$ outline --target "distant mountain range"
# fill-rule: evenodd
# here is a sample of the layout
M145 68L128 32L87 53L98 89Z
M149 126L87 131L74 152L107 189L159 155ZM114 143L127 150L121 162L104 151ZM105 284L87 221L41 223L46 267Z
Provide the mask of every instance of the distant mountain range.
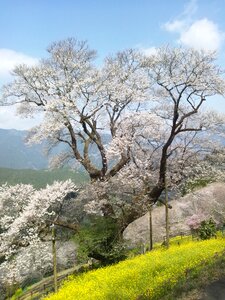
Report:
M36 188L42 188L46 186L46 184L52 184L55 180L62 181L69 179L69 178L76 183L77 186L88 181L88 175L80 169L78 170L72 170L68 168L63 168L51 170L46 170L48 167L48 157L44 153L44 143L31 146L26 145L25 140L27 133L26 131L10 130L0 129L0 186L6 182L10 185L14 185L19 183L28 184L32 184Z
M48 157L44 153L44 143L40 144L36 144L31 146L26 145L25 140L27 133L26 131L20 131L13 129L0 129L0 168L21 169L31 169L35 170L46 169L48 168ZM96 151L96 146L92 145L90 151L95 163L98 164L99 160L98 151ZM103 138L104 143L108 143L110 140L110 136L104 133ZM61 151L65 147L61 145L54 152ZM82 148L81 142L79 145L78 143L78 148Z
M48 165L48 158L44 155L43 150L43 144L30 146L26 145L24 141L27 133L26 131L20 131L13 129L7 130L9 129L0 129L0 167L16 169L46 169Z

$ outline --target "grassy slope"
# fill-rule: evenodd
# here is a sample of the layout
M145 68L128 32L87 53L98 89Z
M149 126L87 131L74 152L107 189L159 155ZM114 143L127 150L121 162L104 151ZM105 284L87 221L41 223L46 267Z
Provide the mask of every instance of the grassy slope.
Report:
M32 170L28 169L18 170L14 169L0 168L0 185L1 185L7 182L10 185L14 185L20 183L28 184L32 184L36 188L42 188L46 186L46 184L52 184L55 180L62 181L69 179L73 180L77 184L81 184L87 181L88 179L87 175L79 171L74 171L67 169L42 170Z
M64 285L57 294L54 294L44 299L53 300L75 299L80 300L90 299L90 294L92 300L99 300L103 299L107 300L120 299L129 300L133 299L176 299L174 295L172 291L178 289L188 282L197 281L204 269L213 265L218 258L224 257L225 242L225 238L219 238L206 241L196 242L190 242L185 244L172 246L169 250L159 249L151 252L120 263L116 265L89 272L83 275L73 278L69 281L64 283ZM173 294L170 298L171 293Z

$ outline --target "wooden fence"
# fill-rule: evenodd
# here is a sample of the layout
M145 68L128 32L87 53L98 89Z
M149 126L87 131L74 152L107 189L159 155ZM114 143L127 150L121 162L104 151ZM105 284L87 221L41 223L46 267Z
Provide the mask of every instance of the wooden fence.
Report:
M49 293L54 292L54 283L53 276L51 276L51 277L39 283L35 284L33 288L32 287L28 290L23 292L23 294L16 297L17 300L37 300L46 295ZM67 273L63 272L63 274L57 276L57 285L59 288L61 283L65 280L71 275L80 273L91 269L91 264L85 264L87 265L78 266L74 268L70 269L69 268Z

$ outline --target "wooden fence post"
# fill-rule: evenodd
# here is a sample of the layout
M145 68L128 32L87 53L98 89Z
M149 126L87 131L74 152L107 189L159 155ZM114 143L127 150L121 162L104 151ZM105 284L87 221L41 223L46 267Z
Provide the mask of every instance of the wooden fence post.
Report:
M56 251L56 242L55 233L55 229L54 222L51 227L52 227L52 247L53 263L53 270L54 286L54 291L57 292L57 268Z

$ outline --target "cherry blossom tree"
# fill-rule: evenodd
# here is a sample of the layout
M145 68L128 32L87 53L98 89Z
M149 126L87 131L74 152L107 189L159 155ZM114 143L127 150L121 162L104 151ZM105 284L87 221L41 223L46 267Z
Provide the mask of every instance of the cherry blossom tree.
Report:
M78 229L74 224L66 224L61 218L61 210L63 206L67 201L69 196L73 196L77 189L75 185L70 179L64 182L57 182L40 190L35 190L31 185L19 184L12 186L5 184L0 187L0 257L1 261L0 266L0 283L3 288L7 289L21 283L30 274L45 274L52 270L52 254L51 245L49 241L51 235L49 226L54 224L72 229Z
M117 131L107 149L108 160L118 158L129 149L130 161L118 172L117 176L110 179L112 185L114 181L114 195L121 193L121 191L133 193L134 202L130 202L130 210L136 206L138 197L142 204L158 201L165 188L165 182L166 176L168 185L172 188L184 185L189 180L197 180L204 177L210 178L210 181L217 178L224 179L224 170L206 160L213 153L218 153L223 148L225 115L203 109L205 102L210 101L210 97L218 94L223 95L225 85L220 68L215 65L215 56L211 53L198 52L191 49L175 49L167 47L159 49L152 57L142 57L142 66L149 79L148 86L150 90L145 90L151 99L151 103L145 101L139 105L139 109L127 112L117 125ZM102 208L106 206L107 195L111 192L104 186L101 199ZM99 212L99 201L95 200L92 204L85 206L93 212L95 202ZM144 214L139 205L132 217L137 217L138 213ZM128 223L133 219L129 214Z
M0 187L0 204L1 208L0 221L0 256L7 260L12 258L14 254L18 252L21 247L40 245L43 237L42 236L43 229L48 227L51 224L60 224L59 216L57 212L70 192L76 190L76 186L69 180L64 182L56 182L52 185L40 190L36 190L30 185L19 184L15 186L9 186L6 184Z
M52 163L58 166L73 160L82 165L89 175L94 187L99 190L95 192L100 203L108 201L110 185L115 187L114 192L129 192L134 199L139 197L143 202L147 194L147 202L156 203L165 188L166 175L169 186L180 184L190 169L203 160L206 155L221 147L220 140L211 139L220 132L225 119L217 113L204 111L205 102L209 101L212 96L224 94L225 86L222 72L216 64L215 54L183 48L164 47L157 49L154 55L146 56L135 49L126 50L106 59L102 67L94 67L95 52L89 48L86 42L80 42L74 39L68 39L53 44L48 48L49 58L40 61L38 65L31 67L22 65L15 68L14 73L15 81L3 87L2 105L18 104L18 113L22 116L32 116L38 113L43 113L43 120L40 125L31 130L28 137L28 143L39 142L47 139L49 143L49 150L61 143L67 146L63 152L55 157ZM110 213L110 206L105 205L104 209ZM94 161L97 155L99 162ZM105 134L109 135L106 141Z

